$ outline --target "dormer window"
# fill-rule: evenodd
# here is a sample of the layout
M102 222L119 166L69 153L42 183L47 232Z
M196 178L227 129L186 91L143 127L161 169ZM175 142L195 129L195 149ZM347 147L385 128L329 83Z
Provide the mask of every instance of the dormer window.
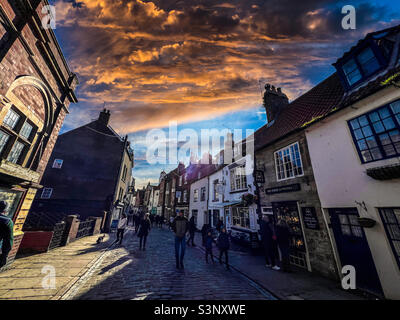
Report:
M347 81L350 87L371 75L375 72L381 68L380 64L374 53L370 47L363 50L357 55L353 58L344 63L342 69Z

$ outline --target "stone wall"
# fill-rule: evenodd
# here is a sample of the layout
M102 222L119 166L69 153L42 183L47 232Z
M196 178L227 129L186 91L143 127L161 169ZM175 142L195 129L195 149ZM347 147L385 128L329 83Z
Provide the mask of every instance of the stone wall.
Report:
M301 208L306 207L314 207L316 212L319 225L319 230L314 230L303 227L303 232L309 255L309 259L312 271L333 279L339 279L331 243L329 237L327 227L321 210L321 206L317 191L305 136L303 132L292 134L292 135L256 152L256 169L263 171L265 176L265 182L260 189L260 200L261 206L271 206L271 202L276 202L297 201L300 210L299 215L302 220ZM295 143L299 143L304 173L302 176L282 181L277 181L277 177L275 165L274 152L280 149ZM300 190L293 192L285 192L267 195L265 189L287 186L293 184L300 184Z

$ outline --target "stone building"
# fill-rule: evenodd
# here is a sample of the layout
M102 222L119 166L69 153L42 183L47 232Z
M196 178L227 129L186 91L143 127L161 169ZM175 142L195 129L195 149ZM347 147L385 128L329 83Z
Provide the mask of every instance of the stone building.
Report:
M313 112L323 105L332 103L338 100L342 91L337 91L329 80L321 83L289 104L286 95L271 85L266 85L264 97L264 104L268 117L268 123L255 132L255 152L256 172L264 176L263 182L258 183L259 204L262 214L266 214L273 218L275 224L279 218L285 219L290 226L291 234L290 263L310 271L318 273L331 278L338 279L338 273L331 244L329 238L328 227L323 217L304 131L302 127L305 119L312 118Z
M105 109L99 113L99 119L60 135L46 169L42 182L44 187L41 193L36 195L30 215L49 215L61 217L74 214L79 215L82 220L91 216L102 216L107 212L107 221L104 225L107 231L112 221L120 218L121 213L125 212L130 203L128 194L131 181L131 174L134 163L134 155L127 137L121 137L109 126L110 111Z
M42 8L49 2L36 0L14 1L0 0L0 7L0 158L0 200L6 200L9 204L8 216L14 221L14 229L15 239L13 248L9 256L10 263L13 259L23 236L22 229L33 199L40 188L41 179L65 117L68 113L69 104L77 102L74 91L78 82L76 76L70 70L52 30L42 28L41 21L43 17Z

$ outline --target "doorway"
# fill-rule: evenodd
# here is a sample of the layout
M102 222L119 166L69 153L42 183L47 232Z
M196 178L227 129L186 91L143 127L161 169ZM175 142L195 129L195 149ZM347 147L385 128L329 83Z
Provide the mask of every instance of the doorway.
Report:
M337 248L342 266L349 265L355 266L356 274L356 287L382 296L383 294L382 289L377 272L368 243L363 228L359 225L358 218L359 216L357 208L329 208L329 214L332 228Z

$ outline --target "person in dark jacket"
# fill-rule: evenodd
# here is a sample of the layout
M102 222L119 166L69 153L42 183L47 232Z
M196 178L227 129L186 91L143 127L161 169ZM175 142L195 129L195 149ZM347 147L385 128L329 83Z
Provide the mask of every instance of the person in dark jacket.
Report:
M137 213L135 216L135 233L137 233L140 225L141 223L141 218L139 214Z
M7 212L8 204L4 201L0 201L0 239L1 247L0 264L0 268L6 265L8 255L13 245L14 236L13 235L13 223L10 218L6 216Z
M222 256L225 255L225 259L226 269L229 270L228 257L228 251L230 247L230 245L229 236L225 227L224 226L221 230L221 232L218 237L217 242L217 246L220 252L219 257L219 261L221 265L222 263Z
M175 249L176 265L177 269L182 268L180 269L184 269L183 260L185 252L186 238L186 234L189 228L189 224L188 220L184 217L184 212L185 211L181 210L178 215L173 221L171 225L172 230L175 234Z
M207 234L210 229L210 225L208 224L203 224L203 226L201 230L202 238L202 244L204 248L205 245L205 241Z
M194 248L195 245L194 240L196 228L195 219L194 221L194 216L192 216L189 221L189 238L187 242L188 246L189 245L191 241L191 243Z
M208 231L205 241L205 250L206 248L205 257L207 265L208 263L208 256L209 254L214 265L214 263L212 248L212 244L214 241L214 239L212 237L211 231Z
M275 270L280 270L279 266L276 265L277 255L277 251L276 236L274 231L274 227L268 216L264 216L260 224L262 242L265 251L266 267L271 267Z
M282 271L289 272L291 271L290 268L289 253L290 255L290 231L289 227L287 223L284 219L280 218L278 222L275 229L276 230L277 242L278 245L281 253L282 263Z
M216 230L219 232L221 232L221 229L223 225L222 217L221 219L220 217L216 225Z
M151 228L151 222L149 218L149 214L147 213L142 220L139 227L138 236L140 239L140 250L146 251L145 250L145 249L147 237Z

